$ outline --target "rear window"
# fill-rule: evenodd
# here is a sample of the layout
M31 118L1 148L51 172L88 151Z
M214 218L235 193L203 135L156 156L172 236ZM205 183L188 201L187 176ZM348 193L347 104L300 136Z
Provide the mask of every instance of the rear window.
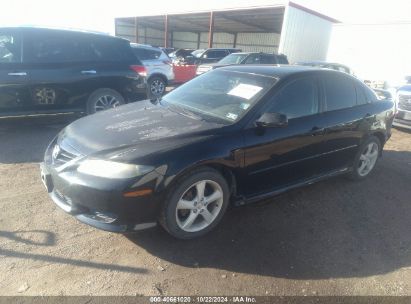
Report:
M160 57L162 53L160 50L149 49L141 48L132 48L134 53L137 57L138 59L143 60L154 60L160 58Z
M222 58L226 56L227 54L228 53L224 50L211 50L209 51L205 54L206 58L214 59L217 58Z

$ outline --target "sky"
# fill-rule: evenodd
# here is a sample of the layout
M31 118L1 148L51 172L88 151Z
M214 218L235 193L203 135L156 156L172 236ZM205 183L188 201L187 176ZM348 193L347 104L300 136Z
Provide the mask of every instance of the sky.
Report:
M250 0L209 0L205 1L181 0L159 0L155 1L123 0L109 1L103 0L0 0L0 7L5 8L0 10L0 26L10 26L29 25L72 28L97 31L114 34L114 18L118 17L142 15L152 15L199 10L206 10L239 7L244 7L250 5ZM366 0L294 0L294 2L347 23L374 23L411 22L411 0L392 0L388 1ZM252 0L253 6L274 4L285 1L280 0Z

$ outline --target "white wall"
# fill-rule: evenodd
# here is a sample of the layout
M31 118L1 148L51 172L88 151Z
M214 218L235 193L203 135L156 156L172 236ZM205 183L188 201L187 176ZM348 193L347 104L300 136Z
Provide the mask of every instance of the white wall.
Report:
M401 24L347 25L335 25L333 29L327 59L329 61L340 62L349 66L354 70L359 77L363 79L388 81L392 85L398 85L405 75L411 75L411 23L403 23Z
M322 60L326 59L329 42L333 23L325 19L296 8L291 6L287 6L285 13L279 49L279 52L287 55L289 61L292 63L299 61Z

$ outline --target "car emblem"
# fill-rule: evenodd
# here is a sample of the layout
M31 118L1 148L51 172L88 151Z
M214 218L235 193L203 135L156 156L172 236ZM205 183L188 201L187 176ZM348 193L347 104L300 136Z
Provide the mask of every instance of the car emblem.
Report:
M55 159L57 158L60 152L60 148L59 145L55 145L52 152L52 158Z

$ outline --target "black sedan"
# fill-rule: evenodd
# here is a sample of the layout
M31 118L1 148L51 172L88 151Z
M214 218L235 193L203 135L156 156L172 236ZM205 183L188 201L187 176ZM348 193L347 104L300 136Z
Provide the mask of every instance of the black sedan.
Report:
M243 205L339 174L346 174L356 180L364 179L372 172L386 142L390 135L393 116L393 102L379 100L369 88L352 76L341 72L296 66L277 67L261 66L231 66L209 72L176 89L155 103L146 101L126 105L79 119L61 131L46 150L44 162L41 166L42 178L51 197L56 204L82 222L104 230L120 232L141 230L159 224L175 237L185 239L197 237L213 229L222 219L229 204Z

